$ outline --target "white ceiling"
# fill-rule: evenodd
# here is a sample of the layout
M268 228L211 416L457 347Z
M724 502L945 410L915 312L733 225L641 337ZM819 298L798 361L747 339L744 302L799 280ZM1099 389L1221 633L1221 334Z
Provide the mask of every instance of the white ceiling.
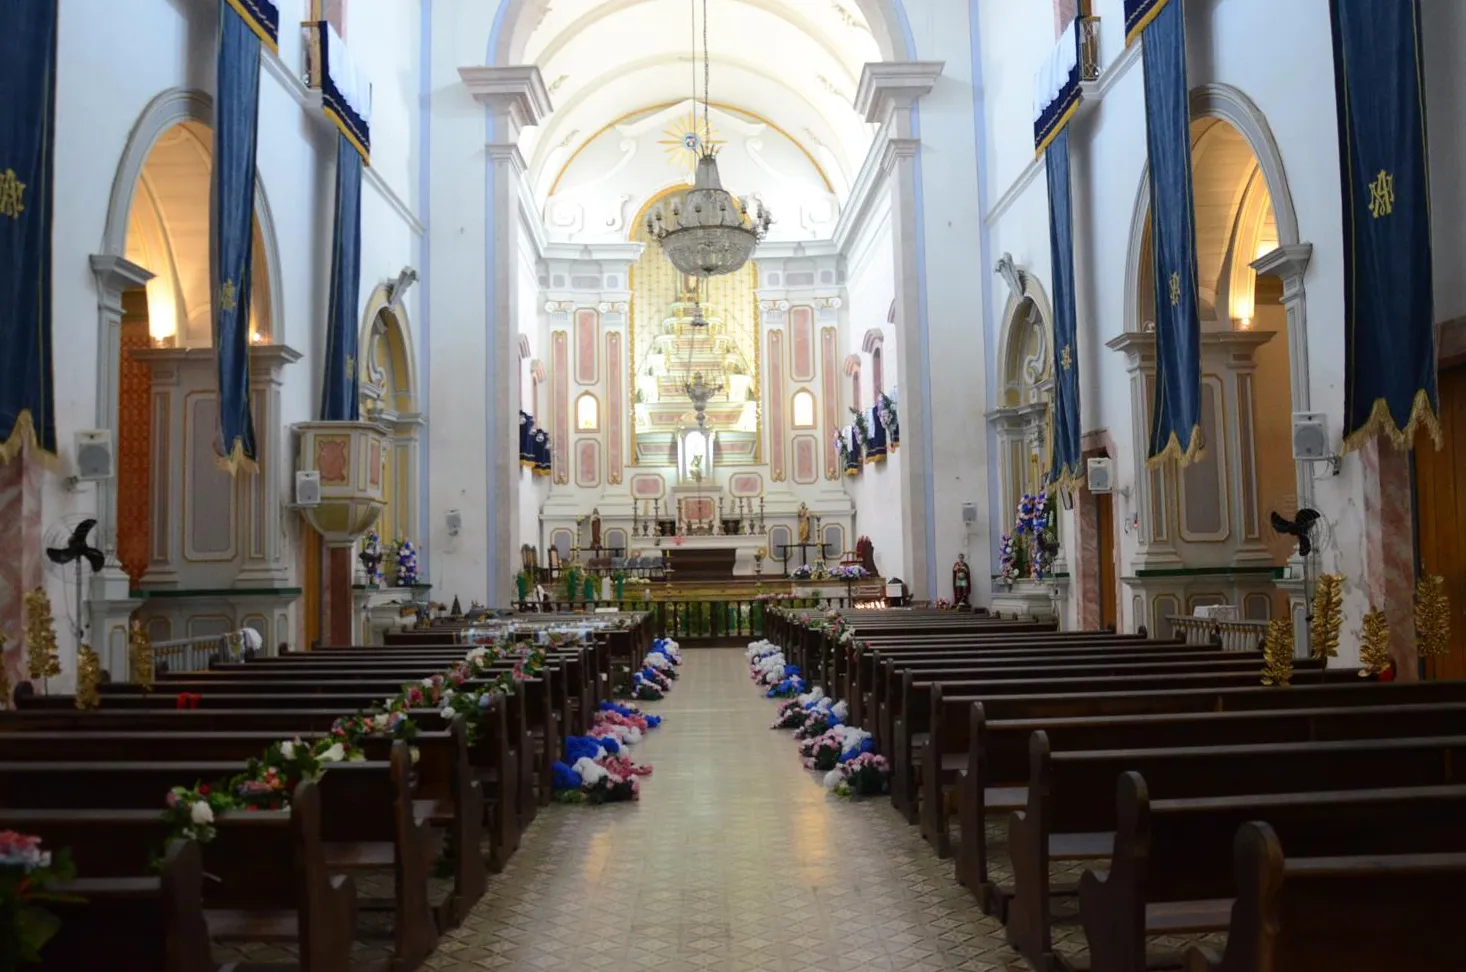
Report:
M851 103L864 63L881 59L879 46L854 0L708 0L708 36L711 53L711 100L753 114L786 133L813 157L837 170L827 174L841 197L863 162L872 134ZM524 60L539 65L555 108L550 118L526 132L521 145L540 201L575 151L612 123L656 106L678 102L692 95L693 0L553 0L526 42ZM702 0L697 0L698 90L701 98Z

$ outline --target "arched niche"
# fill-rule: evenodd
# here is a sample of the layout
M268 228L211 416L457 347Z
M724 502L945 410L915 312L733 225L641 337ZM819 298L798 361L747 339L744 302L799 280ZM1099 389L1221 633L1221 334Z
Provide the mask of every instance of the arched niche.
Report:
M989 415L997 433L1001 492L1001 524L1009 527L1023 493L1038 493L1047 477L1050 456L1048 445L1052 432L1051 400L1054 392L1052 314L1047 294L1032 274L1019 270L1023 292L1011 295L1004 311L999 343L999 406Z
M360 344L359 388L361 417L385 426L391 434L391 449L385 482L387 502L375 528L383 541L410 539L420 543L418 511L420 507L419 482L419 455L421 431L425 424L418 401L415 356L405 309L390 300L390 287L384 284L374 288L366 306Z

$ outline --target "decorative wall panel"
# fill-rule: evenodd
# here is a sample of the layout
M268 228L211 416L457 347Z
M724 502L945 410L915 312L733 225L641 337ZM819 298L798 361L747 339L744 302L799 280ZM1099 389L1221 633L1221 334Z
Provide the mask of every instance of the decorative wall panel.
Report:
M826 479L839 480L842 475L834 442L835 435L841 424L841 414L836 361L836 328L827 326L820 331L820 352L822 376L822 396L825 421L824 438Z
M802 434L793 437L793 481L798 484L807 485L815 483L819 479L818 443L815 436Z
M576 443L576 485L585 488L592 488L600 485L600 442L594 439L578 439Z
M769 397L768 401L770 461L771 478L775 482L783 482L786 478L785 458L786 408L784 352L784 332L772 329L768 335L768 365Z
M762 494L763 489L762 478L758 473L750 472L739 472L729 477L729 491L732 496L739 497L754 497Z
M217 414L216 394L210 393L192 393L187 398L185 414L185 440L188 450L185 465L184 501L186 526L184 560L194 562L230 560L234 558L236 545L235 480L217 464L214 445Z
M551 336L551 370L553 423L551 437L553 480L557 485L569 483L570 395L570 384L568 332L556 329Z
M1212 444L1199 459L1181 471L1179 487L1181 539L1191 542L1220 542L1230 535L1228 481L1226 455L1228 442L1225 421L1221 413L1223 394L1220 380L1213 375L1205 375L1202 382L1201 421L1203 442Z
M604 423L607 433L607 454L606 459L607 483L617 485L622 482L624 457L623 431L626 426L626 405L623 392L625 370L622 364L622 334L616 331L609 331L605 337L607 369L607 413Z
M599 321L597 311L591 308L580 308L575 313L576 353L575 367L576 381L583 385L596 384L599 374L598 342Z
M814 344L813 309L808 306L796 306L790 308L788 316L788 328L790 336L790 376L795 381L809 381L814 379Z
M659 499L665 495L665 482L662 476L654 474L639 474L632 477L631 484L631 490L633 497L644 500Z

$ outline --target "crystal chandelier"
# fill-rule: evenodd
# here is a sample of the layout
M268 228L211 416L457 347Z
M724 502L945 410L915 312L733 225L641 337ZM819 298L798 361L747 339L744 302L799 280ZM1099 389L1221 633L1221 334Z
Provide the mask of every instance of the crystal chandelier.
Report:
M747 200L737 199L722 188L708 118L708 81L707 0L703 0L703 131L698 138L699 152L693 187L671 206L670 219L665 217L659 205L647 218L646 230L661 246L668 259L684 274L702 277L710 277L734 272L742 267L765 236L772 221L770 214L757 202L751 211ZM694 43L694 120L696 101L696 51Z

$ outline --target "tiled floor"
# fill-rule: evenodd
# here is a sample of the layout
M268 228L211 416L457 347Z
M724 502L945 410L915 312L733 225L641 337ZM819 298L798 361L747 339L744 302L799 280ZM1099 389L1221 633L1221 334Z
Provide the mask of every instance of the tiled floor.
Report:
M982 915L973 898L883 798L853 804L829 796L800 764L790 733L768 729L775 707L751 686L740 650L688 650L681 678L664 701L647 705L667 721L633 752L635 759L655 765L638 804L549 808L540 814L505 873L499 875L465 925L445 938L427 967L443 971L580 969L735 972L825 970L1007 970L1027 967L1005 943L999 923Z

